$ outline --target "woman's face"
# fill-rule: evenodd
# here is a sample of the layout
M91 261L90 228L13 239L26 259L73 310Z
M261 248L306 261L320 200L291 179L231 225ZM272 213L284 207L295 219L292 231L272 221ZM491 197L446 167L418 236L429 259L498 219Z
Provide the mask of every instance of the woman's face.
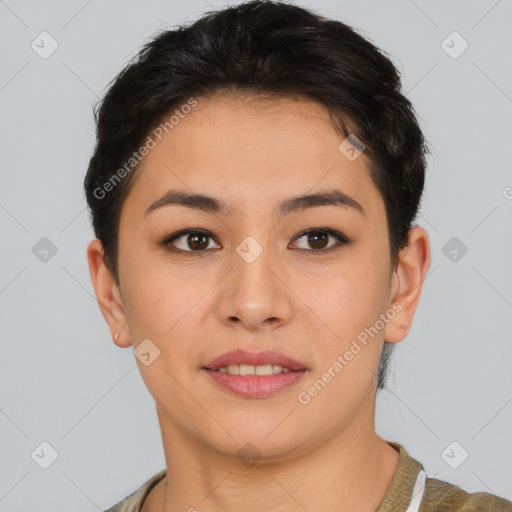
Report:
M288 99L257 102L223 96L210 101L200 97L196 106L148 153L122 209L119 236L119 273L125 328L135 349L145 339L146 364L137 360L142 377L155 400L160 420L167 431L183 432L219 453L235 455L250 441L258 453L279 459L305 452L335 436L373 428L373 411L379 358L388 325L397 284L391 265L384 200L370 178L365 154L353 159L357 152L344 152L338 148L343 139L329 126L327 111L318 103ZM206 368L212 360L234 349L252 353L274 351L298 361L306 371L286 372L269 376L237 376ZM226 212L213 201L190 201L188 206L162 201L169 192L209 196L226 205ZM337 193L340 200L326 205L313 199L290 202L296 196ZM206 230L207 235L188 233L168 242L171 234L190 229ZM317 232L300 235L310 227Z

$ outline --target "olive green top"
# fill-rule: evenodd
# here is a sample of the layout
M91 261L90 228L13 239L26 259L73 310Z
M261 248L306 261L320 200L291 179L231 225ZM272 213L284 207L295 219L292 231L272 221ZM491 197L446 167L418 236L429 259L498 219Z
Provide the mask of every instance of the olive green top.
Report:
M389 443L398 450L400 455L397 469L387 492L376 512L512 512L512 502L484 492L468 493L457 486L435 479L426 477L423 467L418 461L411 457L401 445L394 443ZM168 470L164 469L144 483L141 487L120 502L110 508L106 512L140 512L145 499L156 484L166 476Z

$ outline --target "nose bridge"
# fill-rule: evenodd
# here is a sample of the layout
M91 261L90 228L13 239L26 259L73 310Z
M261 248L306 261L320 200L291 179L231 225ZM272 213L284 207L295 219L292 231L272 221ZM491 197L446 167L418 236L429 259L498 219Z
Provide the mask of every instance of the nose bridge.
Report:
M250 297L252 296L254 303L262 299L258 296L262 293L268 302L275 285L275 274L271 271L273 264L273 251L270 245L268 236L260 234L246 236L236 247L233 259L234 269L234 278L237 284L236 289Z
M286 319L291 312L291 305L287 296L286 289L280 281L278 268L279 264L269 236L261 229L258 234L246 236L235 248L233 256L233 268L229 280L227 293L223 293L220 311L224 321L238 320L248 328L256 328L271 318L273 322Z

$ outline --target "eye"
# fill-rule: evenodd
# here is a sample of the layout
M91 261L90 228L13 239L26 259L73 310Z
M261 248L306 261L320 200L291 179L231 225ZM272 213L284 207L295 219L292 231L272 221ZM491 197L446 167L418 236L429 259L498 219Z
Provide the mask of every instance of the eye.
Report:
M304 245L307 247L299 247L299 249L303 249L308 252L319 253L323 253L328 252L344 244L350 243L350 240L345 235L338 231L327 228L312 228L301 233L293 240L299 240L304 237ZM336 242L334 244L328 245L329 237L335 238ZM314 249L308 250L308 245Z
M212 249L210 246L210 240L215 240L212 234L206 230L195 228L197 229L190 229L182 230L166 238L162 243L166 250L175 253L183 252L200 254ZM342 245L352 242L342 232L328 228L312 228L302 232L294 238L294 241L304 238L304 243L307 247L297 247L301 250L312 253L325 253L335 249ZM329 245L329 237L335 240L335 243ZM218 244L215 248L222 248ZM307 244L313 249L308 249Z
M190 229L186 230L183 230L168 237L162 243L166 249L172 252L204 252L208 249L210 244L208 239L213 240L213 236L208 231L201 229ZM215 248L221 248L219 246Z

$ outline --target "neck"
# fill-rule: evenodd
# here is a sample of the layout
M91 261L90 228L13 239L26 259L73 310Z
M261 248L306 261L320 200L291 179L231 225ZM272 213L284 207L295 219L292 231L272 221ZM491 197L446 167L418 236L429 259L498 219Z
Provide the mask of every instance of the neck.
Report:
M252 465L246 465L236 458L220 454L205 446L198 446L196 439L172 425L159 414L167 466L167 476L152 491L144 503L143 512L221 512L257 512L276 509L285 512L301 510L324 510L373 512L377 509L390 485L398 464L399 454L394 448L376 434L373 427L365 432L358 427L332 437L313 449L294 457L279 461L262 458Z

